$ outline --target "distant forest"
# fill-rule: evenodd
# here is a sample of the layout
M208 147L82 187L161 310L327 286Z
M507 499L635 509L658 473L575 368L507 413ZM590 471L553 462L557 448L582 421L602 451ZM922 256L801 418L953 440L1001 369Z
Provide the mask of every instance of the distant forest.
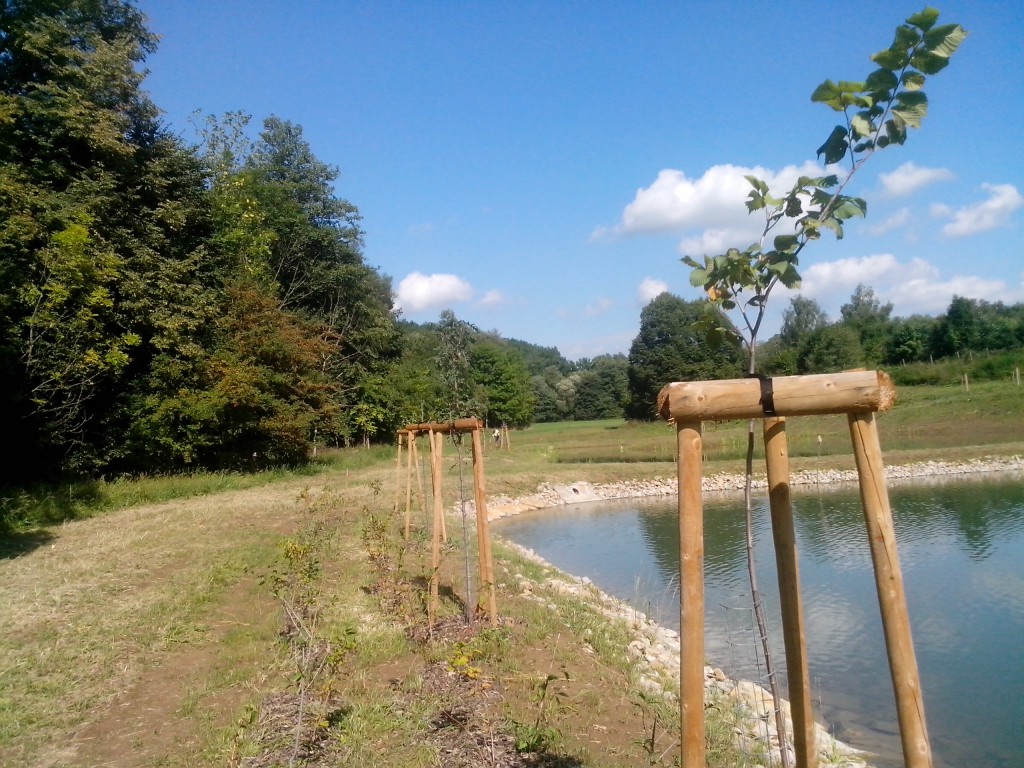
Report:
M62 3L6 3L0 26L0 431L14 455L2 468L7 485L52 478L220 469L251 469L304 462L314 446L393 441L395 430L407 423L476 415L493 425L525 426L537 421L654 417L654 396L666 381L739 375L741 354L734 346L712 350L693 334L692 323L707 306L663 293L646 307L630 353L569 362L558 351L475 329L446 311L436 324L401 321L393 306L391 279L365 262L359 209L334 193L338 170L316 158L299 125L271 115L254 138L246 114L199 119L195 146L169 131L143 88L139 67L157 43L137 8L119 0L68 0ZM898 366L908 380L927 382L950 376L942 358L973 366L975 377L1007 376L1024 346L1024 308L956 297L942 317L897 318L862 285L832 323L812 300L793 298L780 334L761 346L761 369L776 374L828 371L864 365Z

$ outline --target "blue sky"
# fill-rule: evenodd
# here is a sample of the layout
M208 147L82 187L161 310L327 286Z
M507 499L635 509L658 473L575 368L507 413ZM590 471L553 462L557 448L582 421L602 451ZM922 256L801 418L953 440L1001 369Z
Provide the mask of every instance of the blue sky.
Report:
M889 46L894 28L924 3L864 2L853 5L815 0L764 2L453 2L210 0L138 0L152 30L163 37L145 84L172 129L189 137L189 115L244 110L256 125L272 114L299 124L318 157L342 170L335 191L358 207L364 219L366 260L392 278L402 317L419 322L435 320L444 308L481 328L558 349L571 359L627 350L638 330L641 307L661 290L699 299L679 258L752 243L758 223L745 213L746 172L782 183L815 165L815 154L839 116L808 98L824 78L860 80L871 71L870 54ZM860 281L869 285L901 315L942 313L954 294L1010 302L1024 301L1021 231L1024 214L1024 128L1020 79L1024 71L1024 2L943 2L940 23L960 22L971 34L946 70L928 81L929 115L905 146L879 153L856 175L848 191L868 199L868 218L849 224L845 240L813 243L800 259L804 294L818 300L833 319ZM789 299L779 293L765 329L772 334Z

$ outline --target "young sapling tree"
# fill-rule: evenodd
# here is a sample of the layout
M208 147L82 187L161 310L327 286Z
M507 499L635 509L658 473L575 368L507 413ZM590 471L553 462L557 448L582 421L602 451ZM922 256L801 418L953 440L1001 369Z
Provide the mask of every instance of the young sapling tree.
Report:
M704 290L710 303L740 318L737 332L723 326L710 311L698 324L712 345L718 345L727 335L737 333L747 353L747 374L757 375L757 341L771 293L780 283L787 288L800 287L799 259L805 248L828 231L841 240L846 220L867 215L866 200L846 194L846 189L859 170L877 151L907 142L909 128L919 128L928 110L925 81L943 70L968 33L958 24L937 25L939 11L929 7L907 18L905 23L897 27L890 47L870 56L876 67L863 81L824 81L812 92L811 101L826 105L843 116L816 152L827 168L822 176L801 176L787 193L774 195L765 181L752 175L746 176L751 188L746 200L747 211L764 217L760 238L744 249L730 248L724 253L698 260L688 255L681 260L691 268L690 283ZM754 424L751 420L748 434L746 504L748 567L755 613L776 709L776 720L780 738L784 738L784 725L754 568L751 492ZM788 767L788 750L782 747L783 764Z

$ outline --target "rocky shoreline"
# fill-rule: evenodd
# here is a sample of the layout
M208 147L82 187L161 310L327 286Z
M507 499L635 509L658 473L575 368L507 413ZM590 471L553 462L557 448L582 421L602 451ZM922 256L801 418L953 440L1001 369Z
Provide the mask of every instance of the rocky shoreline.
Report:
M594 606L610 619L625 622L633 637L627 651L641 668L639 682L640 688L666 694L666 680L679 680L680 634L658 624L639 610L601 591L590 582L564 573L531 550L506 542L508 546L526 558L543 565L556 574L538 585L519 574L515 575L519 590L531 598L539 590L571 595ZM488 501L488 518L492 520L533 510L571 503L677 494L676 479L655 478L651 480L596 484L581 482L564 485L543 485L533 494L519 498L495 497ZM730 680L720 669L705 667L707 698L725 697L739 704L746 717L736 728L737 741L754 751L759 748L767 751L769 764L781 764L781 747L774 721L771 694L754 682ZM930 461L886 468L889 484L895 483L962 479L964 475L998 472L1024 472L1024 461L1018 456L979 459L967 462ZM866 753L837 740L823 725L817 724L817 741L821 768L867 768ZM857 482L855 470L813 470L793 474L792 485L839 485ZM743 490L744 475L724 473L703 478L704 493L734 494ZM793 732L788 702L782 701L789 734ZM763 475L754 477L754 488L766 488L766 480ZM791 747L787 744L785 748L795 760Z
M487 504L488 519L493 520L528 511L567 504L617 499L673 495L677 493L677 479L656 477L648 480L625 481L605 484L593 484L583 481L569 484L542 484L535 493L517 498L502 496L489 497ZM1019 456L991 457L963 462L931 461L886 467L886 474L889 484L926 481L933 482L981 473L1024 471L1024 459ZM790 481L791 485L821 485L834 486L858 482L856 470L807 470L792 474ZM703 477L703 489L705 493L735 493L743 490L745 478L742 474L721 473ZM763 489L768 485L764 474L755 474L752 485L756 489Z

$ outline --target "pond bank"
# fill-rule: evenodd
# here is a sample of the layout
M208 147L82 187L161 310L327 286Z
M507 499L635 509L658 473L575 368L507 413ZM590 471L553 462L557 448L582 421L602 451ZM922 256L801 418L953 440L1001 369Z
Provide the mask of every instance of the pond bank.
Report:
M500 496L489 497L487 503L488 519L493 520L533 510L566 504L617 499L673 495L677 493L677 479L672 477L601 484L582 482L567 484L542 484L535 493L515 498ZM932 461L886 467L886 474L890 483L919 481L926 478L937 480L970 474L1013 471L1024 471L1024 460L1019 456L989 457L964 462ZM790 480L791 485L837 485L857 482L856 470L809 470L793 473ZM735 493L743 490L745 478L742 474L720 473L703 477L703 489L705 493ZM752 486L756 489L766 488L767 482L764 473L755 473Z
M679 634L660 626L641 612L597 589L590 581L563 574L548 578L542 586L587 600L611 619L626 622L633 638L628 650L639 666L642 686L662 691L660 680L678 680ZM515 499L492 498L488 504L489 518L494 519L532 510L572 503L628 498L669 496L677 492L675 479L654 478L650 480L595 484L581 482L564 485L543 485L533 494ZM758 748L767 747L775 764L779 763L779 744L773 718L763 716L771 710L771 696L756 683L730 680L721 670L705 667L708 700L723 696L742 703L749 717L736 730L737 741ZM974 474L1024 471L1024 461L1015 456L1007 458L988 458L966 462L932 461L887 468L890 485L907 482L942 482ZM827 729L818 725L818 741L823 766L864 766L866 754L833 739ZM855 471L825 470L794 473L793 485L842 485L856 482ZM719 474L704 478L705 495L734 496L743 489L743 475ZM515 546L521 555L553 567L531 550ZM519 579L519 589L528 595L533 588L527 580ZM763 489L766 484L763 475L755 479L755 486ZM788 704L784 703L784 709L788 718Z

